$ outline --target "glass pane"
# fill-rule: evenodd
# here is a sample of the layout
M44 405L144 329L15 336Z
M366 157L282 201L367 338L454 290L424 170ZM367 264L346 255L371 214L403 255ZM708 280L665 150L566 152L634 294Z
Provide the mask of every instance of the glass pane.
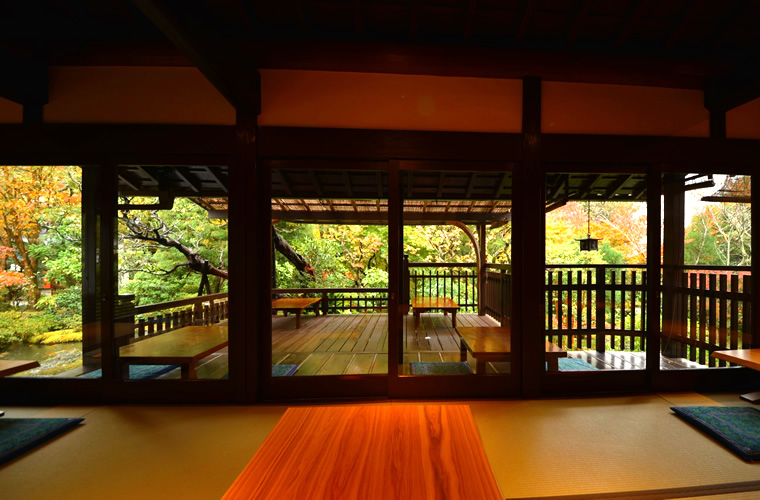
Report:
M276 169L272 172L272 365L272 377L292 376L353 375L388 374L388 329L388 247L387 174L381 171L361 170L306 170Z
M751 325L751 178L746 175L689 174L663 174L663 221L662 296L663 316L662 320L661 369L690 369L728 365L710 355L717 350L733 350L751 347L753 343Z
M546 244L546 369L552 371L576 371L645 369L647 224L646 201L646 176L642 174L611 174L547 173Z
M403 321L402 354L399 375L508 375L511 369L511 322L512 314L511 275L511 208L512 172L444 171L425 171L402 172L404 266L402 270L402 303L409 305Z
M118 261L117 276L118 291L115 300L114 340L118 349L119 372L122 377L132 379L219 379L228 377L227 328L228 308L228 167L202 166L147 166L131 165L118 167L117 244Z
M97 173L97 169L83 169L77 166L0 166L0 259L0 367L4 366L22 377L74 377L100 368L100 335L97 293L97 267L96 248L99 214L93 199L98 194L92 188L83 193L83 185L93 188L96 184L83 178Z

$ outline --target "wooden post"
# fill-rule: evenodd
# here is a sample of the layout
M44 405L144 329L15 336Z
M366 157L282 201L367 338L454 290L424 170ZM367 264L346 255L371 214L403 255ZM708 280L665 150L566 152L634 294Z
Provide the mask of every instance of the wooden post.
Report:
M605 279L606 269L603 265L596 268L595 285L596 311L595 318L596 322L595 326L597 331L596 338L596 351L602 353L606 351L606 294Z
M478 316L485 316L485 303L484 301L486 293L486 270L485 268L487 260L486 239L486 224L479 224L477 227L478 232L479 250L480 252L478 266Z
M409 256L406 254L403 255L402 272L402 281L401 285L402 295L399 303L403 310L403 314L407 315L409 310L410 304L410 283L409 260Z
M686 357L686 347L682 342L671 339L685 333L685 311L682 306L682 301L677 299L676 295L682 276L684 244L683 228L685 213L684 174L665 174L663 181L664 204L663 211L664 220L663 227L663 268L662 325L661 354L668 357Z
M545 298L544 283L545 261L545 185L543 168L540 162L541 144L541 121L542 83L540 77L524 77L523 82L522 121L523 163L514 180L520 187L512 191L519 194L515 206L518 214L513 214L513 241L518 244L513 246L513 260L519 264L513 268L513 278L519 292L515 296L514 307L521 311L520 320L522 324L513 325L513 331L524 332L522 336L512 336L512 351L521 362L515 367L521 370L522 397L538 397L541 393L541 383L545 369L545 324L544 308Z

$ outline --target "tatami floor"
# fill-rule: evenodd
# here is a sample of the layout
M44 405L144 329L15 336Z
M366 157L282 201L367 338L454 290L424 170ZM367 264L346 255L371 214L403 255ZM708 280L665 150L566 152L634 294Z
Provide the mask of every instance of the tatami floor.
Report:
M760 464L748 464L671 413L670 405L747 405L734 394L705 395L686 393L642 395L601 398L487 401L454 401L449 403L470 405L495 477L504 498L557 497L580 498L702 498L709 493L715 498L760 498ZM221 497L254 454L287 407L262 405L258 406L173 406L5 407L6 417L85 417L83 425L0 467L0 499L215 499ZM375 404L409 404L409 401L386 401Z

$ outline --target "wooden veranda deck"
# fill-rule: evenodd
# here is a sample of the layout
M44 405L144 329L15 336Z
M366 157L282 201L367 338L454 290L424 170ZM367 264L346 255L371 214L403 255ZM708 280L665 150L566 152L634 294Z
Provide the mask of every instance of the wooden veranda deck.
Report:
M272 318L273 364L290 364L299 366L295 376L317 375L380 374L387 373L387 314L354 314L350 315L303 316L301 328L295 330L295 316L277 316ZM404 336L404 362L401 373L408 374L409 363L413 361L460 361L458 336L451 324L450 318L440 313L421 314L420 328L415 332L412 314L407 315ZM568 356L582 359L598 369L645 369L645 353L614 351L599 353L592 351L571 351ZM457 315L458 326L499 326L491 317L465 313ZM680 359L660 357L660 369L703 368L699 364ZM503 372L506 364L489 364L489 372Z

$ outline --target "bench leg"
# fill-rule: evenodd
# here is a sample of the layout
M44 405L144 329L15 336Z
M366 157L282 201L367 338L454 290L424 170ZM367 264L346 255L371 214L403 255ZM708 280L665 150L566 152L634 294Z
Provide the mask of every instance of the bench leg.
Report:
M299 310L295 312L296 316L296 329L299 329L300 327L301 311Z
M192 363L182 364L180 368L181 368L181 379L196 379L196 375L195 364L193 361Z
M419 329L420 321L420 311L418 310L414 310L413 314L414 318L414 327L415 331Z
M482 358L476 358L476 375L484 375L486 372L486 365L485 361L482 360Z
M549 371L557 371L559 370L558 365L558 358L556 357L552 357L548 359L547 358L548 370Z
M467 349L466 344L463 339L460 338L460 361L466 362L467 360Z
M455 329L457 325L456 320L456 310L453 310L452 313L452 324Z

